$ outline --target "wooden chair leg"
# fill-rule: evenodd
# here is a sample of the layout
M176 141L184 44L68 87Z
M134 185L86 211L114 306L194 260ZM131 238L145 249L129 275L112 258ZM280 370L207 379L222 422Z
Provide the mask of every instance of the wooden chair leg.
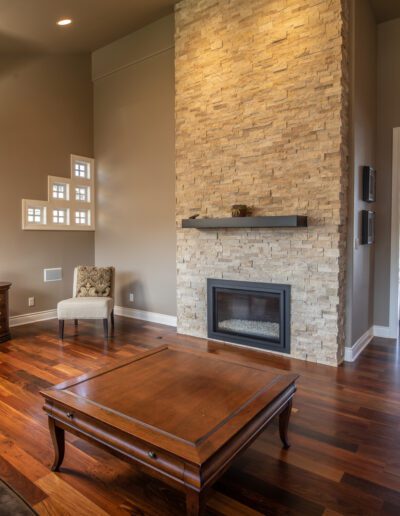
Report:
M108 337L108 319L106 318L107 319L103 319L104 336L105 339L109 338Z
M115 323L114 318L114 310L112 310L111 315L111 326L113 330L114 328Z
M74 322L75 327L79 326L78 325L78 319L75 319Z
M64 339L64 320L59 320L59 337L60 339Z

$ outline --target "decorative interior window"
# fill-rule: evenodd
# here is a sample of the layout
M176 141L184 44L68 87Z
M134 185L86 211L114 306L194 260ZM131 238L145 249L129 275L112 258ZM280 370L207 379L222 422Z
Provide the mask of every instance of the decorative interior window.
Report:
M91 231L95 230L95 176L94 159L71 154L70 159L70 177L48 176L48 200L22 200L22 230L58 230Z
M90 202L90 191L89 187L85 187L79 186L75 188L75 199L76 201L85 202Z
M90 223L90 212L87 210L80 210L75 212L75 223L81 225L89 225Z
M45 212L43 208L41 207L28 207L27 210L27 222L30 224L44 224L45 222Z
M75 177L87 179L90 179L90 165L89 163L84 161L76 160L74 164Z
M58 199L67 200L68 197L67 194L68 189L67 184L63 183L53 183L52 186L52 195L53 199Z
M53 209L53 224L64 224L62 225L68 224L68 211L65 209Z

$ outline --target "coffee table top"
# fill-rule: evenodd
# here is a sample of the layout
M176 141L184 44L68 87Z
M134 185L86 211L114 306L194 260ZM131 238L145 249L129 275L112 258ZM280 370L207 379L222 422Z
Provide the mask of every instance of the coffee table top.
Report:
M224 360L210 354L164 346L129 359L117 365L68 381L42 393L46 399L56 401L145 441L196 463L203 462L295 382L297 374L282 374L277 370L269 370Z

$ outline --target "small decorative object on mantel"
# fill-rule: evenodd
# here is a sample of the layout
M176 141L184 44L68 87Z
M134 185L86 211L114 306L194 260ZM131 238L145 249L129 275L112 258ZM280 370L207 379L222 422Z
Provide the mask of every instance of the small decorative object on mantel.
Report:
M372 203L376 201L376 173L375 169L370 166L363 166L363 201L368 203Z
M375 239L375 212L367 210L362 210L362 238L361 243L364 245L370 245L374 243Z
M195 220L198 216L199 218L199 214L195 214L189 217L190 220Z
M232 206L232 217L246 217L249 213L249 208L245 205L240 204L236 204Z

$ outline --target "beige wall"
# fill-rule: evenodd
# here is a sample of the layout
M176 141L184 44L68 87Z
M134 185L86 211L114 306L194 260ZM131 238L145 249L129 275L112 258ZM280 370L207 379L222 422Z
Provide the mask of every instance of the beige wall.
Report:
M374 312L375 324L381 326L389 326L389 297L390 275L390 248L391 226L392 149L393 129L400 126L400 64L399 60L400 50L400 19L397 19L378 25L378 117L377 192L376 227L375 305Z
M353 142L352 169L350 185L349 242L348 249L350 258L349 263L348 279L349 295L347 302L350 310L347 345L351 346L373 326L374 286L374 262L375 246L360 245L361 239L361 209L375 210L375 205L363 202L362 197L362 167L366 165L376 167L377 107L377 28L373 12L367 0L356 0L354 4L353 37L352 117L352 136ZM354 244L357 238L359 243L358 247Z
M71 296L73 267L80 263L94 263L94 233L53 231L47 232L21 231L21 198L47 199L47 176L51 174L69 177L70 172L69 161L71 153L92 156L92 93L89 56L59 56L50 57L12 57L0 56L0 237L0 280L14 282L11 294L11 316L54 308L59 300ZM64 277L62 282L43 283L43 267L63 267ZM35 296L37 306L28 308L28 296Z
M203 231L178 229L178 330L184 333L206 336L206 277L285 283L292 284L292 355L304 359L336 365L343 358L346 251L346 190L348 174L348 20L345 1L321 2L298 0L252 0L250 7L248 0L184 0L177 5L176 18L176 135L177 223L195 213L210 217L229 216L231 204L244 203L255 207L255 213L262 215L300 214L309 216L309 229L241 230Z
M123 39L95 52L93 58L94 100L94 136L98 175L98 215L95 248L96 265L110 264L116 266L116 303L120 306L171 315L176 315L175 196L174 144L174 85L173 16L168 16ZM134 304L129 302L129 292L134 292L135 298Z

